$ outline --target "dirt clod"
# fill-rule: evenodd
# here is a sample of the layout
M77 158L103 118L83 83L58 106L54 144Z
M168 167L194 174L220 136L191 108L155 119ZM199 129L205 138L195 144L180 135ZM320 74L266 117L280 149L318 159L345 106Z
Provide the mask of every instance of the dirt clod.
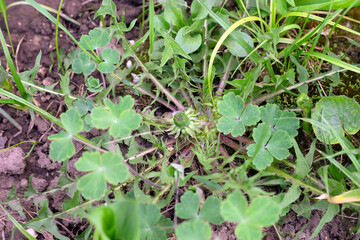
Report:
M32 184L35 189L39 192L41 192L45 190L48 185L48 181L45 179L40 178L36 177L33 177L32 180Z
M0 153L0 173L11 174L23 174L25 169L26 165L24 158L24 154L23 150L19 147L14 147Z

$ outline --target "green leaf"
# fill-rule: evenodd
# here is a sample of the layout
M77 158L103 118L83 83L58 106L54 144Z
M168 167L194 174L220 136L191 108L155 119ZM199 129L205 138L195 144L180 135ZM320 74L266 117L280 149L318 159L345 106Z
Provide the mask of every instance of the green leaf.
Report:
M115 3L111 0L103 0L101 6L95 14L94 17L94 19L99 16L104 15L110 15L115 18L118 18L117 11Z
M230 35L225 39L224 44L227 47L231 54L232 54L238 57L244 57L248 55L248 54L244 48L242 46L236 39L234 36ZM251 37L247 34L238 30L234 30L234 35L235 33L242 38L245 42L251 46L253 46L253 42Z
M140 239L143 240L166 240L167 236L165 230L161 228L161 224L162 216L159 208L152 204L148 204L146 205L142 203L140 203L140 209L139 207L140 217Z
M192 220L184 222L175 228L175 232L177 239L178 240L187 240L191 239L202 240L209 240L211 237L212 233L211 228L208 224L201 220L197 219L192 219Z
M89 35L82 35L82 36L79 43L87 50L92 50L102 48L106 46L110 41L111 40L109 32L103 28L95 28L89 32Z
M190 33L185 32L187 31L189 27L187 25L179 30L175 38L175 40L182 48L185 52L187 54L189 54L195 52L201 46L202 42L202 38L200 34L197 34L193 35Z
M91 116L92 122L95 127L99 129L105 129L110 128L110 134L115 137L122 138L130 135L132 130L134 130L140 127L141 115L135 112L132 108L134 104L134 99L128 95L123 98L119 96L119 103L117 104L112 103L108 98L104 100L105 105L108 109L101 107L97 107L92 110Z
M79 113L78 112L75 108L70 108L70 109L65 112L66 113L61 114L60 118L64 128L67 132L73 135L74 135L80 132L83 128L83 124L84 124Z
M241 222L246 219L247 202L245 196L241 193L242 192L236 191L227 196L227 199L222 202L220 208L220 210L221 214L225 220L233 222Z
M268 143L265 147L275 158L279 160L286 159L290 154L288 150L292 145L291 140L287 133L283 130L279 130L274 134Z
M89 55L82 51L76 59L74 59L72 66L75 73L79 74L83 73L86 76L90 75L95 69L96 68L96 64L92 61Z
M244 109L245 105L243 99L239 96L237 96L232 92L224 96L223 101L218 102L218 112L225 117L220 118L218 123L217 128L220 132L224 132L226 134L231 133L235 137L241 135L245 132L245 125L248 126L255 125L260 119L260 111L258 107L254 105L249 105Z
M180 55L187 59L191 60L191 58L182 48L174 39L165 32L161 32L162 36L164 37L164 41L165 49L162 55L161 64L160 66L162 67L166 64L168 60L172 58L176 55Z
M101 54L104 61L105 62L101 62L98 66L99 71L100 71L103 73L110 73L114 71L116 67L115 65L120 61L120 52L115 49L114 49L107 48L103 50Z
M274 104L267 104L264 108L264 106L260 107L261 114L260 115L262 121L270 125L273 130L275 131L279 130L283 130L287 132L290 136L294 137L298 134L297 130L299 127L299 120L300 119L296 118L296 114L287 110L286 111L282 111L280 110L278 105Z
M198 194L191 191L186 191L181 197L181 203L177 203L175 206L176 215L181 218L184 219L194 218L197 214L200 204L200 198Z
M171 1L166 1L164 5L164 16L167 22L178 27L182 27L185 25L186 13L184 9L184 0L173 0Z
M53 141L50 145L50 158L56 161L63 161L71 157L75 152L75 148L72 141L72 136L82 131L84 124L82 119L80 115L76 109L71 108L60 116L63 126L66 132L62 131L55 135L49 136L48 139Z
M91 172L80 178L78 184L78 188L86 199L100 199L105 192L107 191L106 182L115 185L119 183L127 180L129 174L127 166L122 163L123 159L121 155L111 152L107 152L102 155L98 152L85 152L81 158L74 164L77 170L85 172Z
M318 139L324 143L328 143L333 144L340 143L336 135L340 136L344 136L343 128L348 134L353 134L357 133L360 129L360 105L354 100L345 96L332 96L330 97L326 97L321 99L316 105L312 115L312 120L317 121L316 126L313 122L313 127L315 134Z
M193 1L191 5L191 10L190 8L191 16L192 20L200 20L206 18L208 14L208 11L204 8L202 6L198 1ZM215 2L214 0L204 0L203 3L208 9L211 9L213 6Z
M199 216L202 219L214 224L219 225L224 221L224 220L220 214L220 206L221 200L213 196L209 196L204 203L200 211Z
M235 232L236 236L241 239L246 240L252 240L261 239L261 227L265 227L270 226L274 223L278 221L279 216L280 212L280 207L275 201L270 198L260 196L255 198L248 207L246 199L242 193L238 191L235 191L227 196L227 199L222 202L220 208L221 214L225 220L238 223Z
M275 201L268 197L256 197L251 203L249 208L247 212L248 220L250 223L265 227L271 226L274 223L278 221L279 217L280 209L279 205Z
M326 213L323 215L318 225L310 237L311 238L315 238L323 228L325 224L326 223L331 221L335 216L340 211L339 206L340 205L336 204L329 203Z
M284 130L280 130L276 131L270 139L271 133L270 126L266 123L262 123L257 126L253 131L253 135L255 143L247 147L248 155L253 158L253 162L257 169L261 170L271 165L274 157L279 160L287 158L290 154L288 150L292 145L291 140L288 134Z
M130 240L134 240L139 239L140 232L139 203L135 200L116 200L118 201L108 206L102 206L98 207L94 210L88 215L89 221L95 226L94 239L110 240L115 239Z
M101 92L103 89L102 84L100 83L98 78L95 78L91 76L90 77L86 79L85 85L86 85L88 90L92 92Z
M62 131L61 130L58 134L54 135L48 137L48 139L52 141L50 145L50 151L49 155L52 160L57 161L63 161L70 158L75 152L75 148L72 142L72 135L69 133Z

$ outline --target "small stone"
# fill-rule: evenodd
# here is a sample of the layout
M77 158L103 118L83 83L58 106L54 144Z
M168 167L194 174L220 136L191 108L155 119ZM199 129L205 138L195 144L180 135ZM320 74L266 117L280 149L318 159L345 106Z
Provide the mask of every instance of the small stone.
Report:
M20 185L24 187L28 187L28 180L26 179L21 179Z
M23 150L19 147L14 147L0 153L0 173L11 174L23 174L25 169L26 165L24 158L24 154Z
M0 138L0 148L4 148L7 141L8 140L7 137L3 137L5 136L1 137Z
M51 77L46 77L43 81L43 85L46 86L50 86L54 84L55 83L54 79L50 78Z
M33 177L32 180L32 184L35 189L39 192L41 192L45 190L48 185L48 184L47 180L41 178L35 177Z
M41 117L36 117L38 118L35 118L35 122L34 123L40 133L45 133L49 128L49 126L46 121L40 118Z

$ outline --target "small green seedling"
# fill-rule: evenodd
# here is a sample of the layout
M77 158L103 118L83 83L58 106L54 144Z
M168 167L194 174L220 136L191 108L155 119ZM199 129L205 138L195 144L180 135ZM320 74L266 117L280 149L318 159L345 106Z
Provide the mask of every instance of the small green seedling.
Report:
M101 92L103 90L103 86L101 86L101 83L100 83L98 78L95 78L91 76L90 77L86 79L85 85L86 85L88 90L92 92Z

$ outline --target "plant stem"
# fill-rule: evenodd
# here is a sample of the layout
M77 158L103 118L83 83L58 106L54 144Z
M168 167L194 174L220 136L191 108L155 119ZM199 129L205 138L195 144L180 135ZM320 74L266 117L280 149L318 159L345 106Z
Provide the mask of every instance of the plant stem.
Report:
M267 168L267 169L279 176L284 178L288 181L292 183L295 183L304 188L306 188L319 195L326 193L322 191L301 181L302 180L296 179L296 178L281 170L272 166L271 166Z
M294 85L287 88L285 89L290 90L295 89L305 84L309 84L309 83L318 81L318 80L322 79L327 76L330 76L337 73L346 71L349 69L339 69L341 70L331 71L329 72L324 74L317 77L312 78ZM280 94L286 92L282 89L281 89L277 91L266 95L257 99L253 100L251 103L255 105L260 103L268 99L276 96Z
M226 84L226 80L228 79L229 72L232 61L233 56L232 54L227 65L227 67L225 71L221 81L217 90L216 95L222 95L222 93L224 90Z
M167 96L169 100L173 102L178 108L179 110L184 111L185 111L185 107L173 96L172 96L170 92L167 91L157 79L153 76L142 62L137 56L133 50L131 46L125 37L124 33L123 32L120 28L118 24L117 24L119 32L120 32L124 41L123 42L129 50L137 63L147 75L150 79L160 90L162 92Z

